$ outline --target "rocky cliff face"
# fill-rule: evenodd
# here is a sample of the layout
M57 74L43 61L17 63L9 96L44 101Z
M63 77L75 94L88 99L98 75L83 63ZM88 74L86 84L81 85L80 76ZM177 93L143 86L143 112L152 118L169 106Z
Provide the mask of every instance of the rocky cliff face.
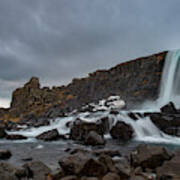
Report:
M21 117L29 113L35 113L36 115L40 115L45 113L54 108L69 111L91 102L97 102L98 100L106 98L112 95L118 95L122 97L122 99L126 101L128 108L135 104L140 103L145 99L155 99L158 97L160 81L164 63L167 52L163 52L150 56L141 58L124 63L118 65L108 70L99 70L93 73L90 73L88 77L80 79L74 79L69 85L60 87L54 87L51 89L48 87L41 88L40 86L39 79L35 77L31 78L29 82L24 85L24 87L17 89L13 92L12 97L11 107L5 110L1 109L0 113L2 118L0 119L13 119L17 120Z

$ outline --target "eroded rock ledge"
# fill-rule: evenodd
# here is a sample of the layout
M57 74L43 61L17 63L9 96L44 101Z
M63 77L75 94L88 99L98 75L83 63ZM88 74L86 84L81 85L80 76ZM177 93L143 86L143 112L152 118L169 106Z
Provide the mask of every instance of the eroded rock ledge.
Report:
M81 107L91 102L96 102L100 100L108 97L112 95L116 95L121 96L122 99L126 101L127 107L128 108L136 104L141 102L145 99L156 99L158 95L160 81L164 63L165 57L168 52L163 52L158 54L157 54L146 57L141 58L124 63L122 63L108 70L99 70L93 73L90 73L88 77L83 78L79 79L73 79L69 85L65 86L49 88L50 87L45 87L41 88L40 83L38 78L36 77L31 78L29 82L22 87L17 89L13 92L12 97L11 107L8 109L0 109L0 114L1 120L6 121L18 121L23 118L29 116L44 117L56 117L60 116L64 114L64 112L71 111L76 108L76 109Z

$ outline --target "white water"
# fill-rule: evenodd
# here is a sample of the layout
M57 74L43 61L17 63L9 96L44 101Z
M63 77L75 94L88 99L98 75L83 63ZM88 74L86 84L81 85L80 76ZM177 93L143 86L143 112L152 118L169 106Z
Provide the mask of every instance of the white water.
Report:
M104 116L108 116L111 121L112 126L118 121L123 121L132 126L134 130L134 140L139 141L152 142L157 143L180 144L180 138L170 136L160 131L152 122L148 117L144 118L140 118L136 121L131 119L127 114L128 112L121 111L118 116L109 115L109 109L105 112L89 113L81 113L77 115L72 115L68 117L64 118L58 118L48 126L19 131L17 132L12 132L15 134L21 134L31 138L36 136L46 131L53 129L58 129L60 134L64 134L69 133L69 129L65 126L68 121L74 121L78 117L83 120L91 122L99 119ZM162 77L160 93L159 98L154 102L144 104L145 109L142 109L138 112L147 112L147 106L149 111L159 111L159 108L170 101L173 101L177 107L180 107L180 94L178 94L178 90L180 90L180 50L175 50L177 51L172 51L168 53L165 63ZM104 136L109 138L109 135ZM103 109L102 106L99 108Z

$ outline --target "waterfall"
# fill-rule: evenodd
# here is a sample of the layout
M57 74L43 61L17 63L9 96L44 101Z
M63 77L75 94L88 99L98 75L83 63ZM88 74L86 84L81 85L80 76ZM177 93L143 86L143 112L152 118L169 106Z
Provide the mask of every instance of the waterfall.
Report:
M157 143L180 144L180 138L171 136L164 133L159 130L153 123L149 117L139 117L136 121L130 118L127 111L120 111L119 114L115 116L110 114L108 108L104 112L98 111L95 113L86 112L84 113L78 113L77 115L73 115L73 114L68 117L62 118L58 118L54 121L52 121L50 125L37 128L33 128L15 132L11 132L11 133L24 135L30 138L33 138L41 133L55 128L58 129L61 134L65 133L69 133L70 129L65 126L68 121L74 121L78 118L90 122L95 122L99 119L103 117L107 117L108 116L111 121L111 127L118 121L123 121L128 124L131 125L134 131L134 140L141 141ZM163 70L162 78L160 88L160 92L159 97L156 102L151 102L153 103L148 104L149 108L148 111L159 111L159 108L164 105L170 101L172 101L175 103L176 107L180 107L180 49L175 51L171 51L167 54ZM147 112L145 105L141 107L143 108L134 112L143 112Z
M172 51L168 52L165 62L161 83L160 90L160 95L158 101L158 105L159 107L163 105L169 103L167 102L172 101L177 105L175 106L180 107L180 50L174 50L176 51Z

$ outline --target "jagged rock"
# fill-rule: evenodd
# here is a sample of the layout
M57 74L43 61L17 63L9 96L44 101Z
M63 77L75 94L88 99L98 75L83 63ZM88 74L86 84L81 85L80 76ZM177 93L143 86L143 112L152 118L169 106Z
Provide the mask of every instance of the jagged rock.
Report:
M143 169L147 168L152 169L154 169L162 165L164 161L169 160L170 160L172 156L167 152L165 148L156 146L140 145L139 145L136 150L136 151L131 154L131 162L134 167L138 167L139 166L143 168Z
M105 140L104 140L103 136L100 135L93 131L90 131L86 138L85 139L85 144L88 145L96 146L97 145L104 145L105 144Z
M70 175L76 175L87 176L92 177L92 176L96 177L102 175L107 172L106 171L104 165L94 158L88 153L83 152L79 152L72 155L69 155L62 158L59 162L60 165L65 173L65 174Z
M126 160L128 159L123 158L125 159L121 159L119 160L114 162L115 170L112 172L114 172L120 176L120 178L125 179L129 179L131 175L131 168L130 163Z
M107 174L101 179L104 180L120 180L120 178L118 174L114 173L111 173L111 172Z
M162 131L170 135L176 136L180 136L180 122L179 117L175 117L177 116L173 114L173 115L158 113L152 113L151 115L150 113L150 118L155 125Z
M7 134L8 133L6 133L4 128L0 127L0 138L5 138Z
M78 180L77 176L67 176L63 178L60 179L63 180Z
M0 179L3 180L18 180L18 178L15 174L14 172L16 171L16 168L9 164L4 162L1 162L0 165Z
M16 169L14 173L16 176L17 177L19 178L17 179L27 178L28 174L27 175L26 169L22 168L18 168L20 169Z
M65 176L63 170L60 168L57 169L51 172L48 176L49 179L47 180L59 180Z
M79 180L99 180L99 178L95 177L83 177Z
M118 139L123 141L127 141L132 139L133 135L133 131L132 127L124 122L120 121L119 121L114 125L116 126L113 126L110 132L111 135L113 139Z
M168 179L166 180L171 179L176 180L180 179L180 173L179 169L180 165L180 155L179 153L169 161L165 161L162 166L157 168L156 171L157 175L157 179L166 179L164 180Z
M173 114L177 113L177 109L176 109L174 104L172 103L174 102L170 102L164 106L160 108L161 112L166 113Z
M81 141L84 141L87 136L90 132L90 131L94 131L100 135L103 135L104 134L104 130L101 125L100 123L86 122L79 119L77 119L73 124L73 125L70 132L70 139Z
M116 172L116 167L115 169L114 163L111 157L107 155L101 155L98 159L105 167L107 172Z
M128 112L128 116L132 119L136 121L137 119L138 121L138 119L135 113L130 112L129 114Z
M14 134L10 134L6 136L6 139L11 140L24 140L28 138L22 135Z
M119 150L107 149L100 149L98 150L94 150L93 153L94 154L97 156L103 155L107 155L111 157L117 156L121 156L121 154Z
M9 159L12 155L10 151L8 150L0 150L0 159L3 160Z
M104 134L109 132L110 128L110 126L109 117L104 117L100 119L96 122L100 124Z
M32 173L31 175L33 179L34 180L47 180L48 175L51 173L50 167L49 169L46 165L39 161L34 161L23 165L23 169L24 168L31 173Z
M58 129L52 129L54 130L50 130L41 134L36 137L38 139L46 141L51 141L60 139L61 136L60 135L58 131L56 130Z

